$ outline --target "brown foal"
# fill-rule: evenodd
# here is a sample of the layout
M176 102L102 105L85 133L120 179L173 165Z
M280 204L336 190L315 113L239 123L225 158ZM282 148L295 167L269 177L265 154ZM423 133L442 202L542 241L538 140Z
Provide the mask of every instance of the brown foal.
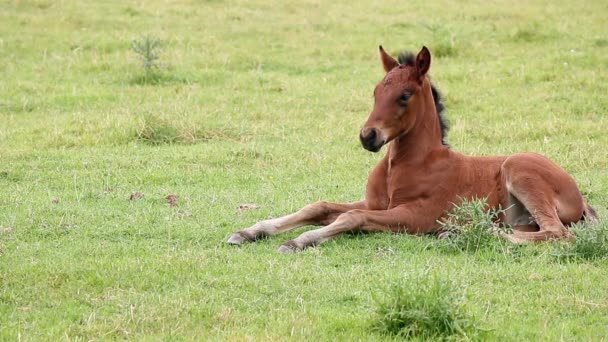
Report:
M498 220L513 227L513 234L503 234L510 242L519 243L571 237L567 226L582 220L596 220L595 212L584 200L573 178L566 172L544 156L532 153L523 153L509 156L472 157L453 152L444 141L446 128L441 115L443 108L438 93L427 77L431 61L430 51L424 46L417 56L401 55L399 62L385 52L380 45L380 56L386 75L374 90L375 103L372 111L359 136L364 149L377 153L383 145L389 144L385 156L372 171L368 179L365 201L341 204L321 201L308 205L296 213L273 219L265 220L232 235L227 242L231 244L240 244L308 225L321 225L325 227L305 232L293 240L285 242L278 250L283 253L295 252L324 242L342 233L353 231L389 231L402 233L419 234L438 232L441 226L438 222L457 204L466 199L486 198L488 209L507 208Z

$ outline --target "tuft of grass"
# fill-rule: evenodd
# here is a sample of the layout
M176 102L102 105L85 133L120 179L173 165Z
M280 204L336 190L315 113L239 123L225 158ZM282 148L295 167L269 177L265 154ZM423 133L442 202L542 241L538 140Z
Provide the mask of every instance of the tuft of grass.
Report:
M595 40L594 41L594 45L598 47L604 47L608 46L608 39L603 38L599 38Z
M570 228L576 238L571 241L566 243L554 245L556 250L554 254L559 260L580 261L592 261L608 259L608 223L604 222L596 224L586 224L584 223L576 225Z
M454 209L448 214L447 218L439 222L444 232L443 246L447 251L475 253L481 250L493 250L502 249L507 243L497 235L497 231L501 229L495 222L498 216L504 211L499 209L491 210L487 210L485 199L477 199L470 201L464 201L459 205L454 205Z
M181 138L180 130L172 123L165 119L153 114L148 114L143 117L141 121L141 125L137 132L137 137L138 139L153 145L168 144L178 142Z
M547 40L553 37L555 35L551 32L548 32L543 30L542 26L535 22L524 27L517 28L512 32L511 37L515 42L524 43L539 42Z
M243 139L242 134L238 134L227 129L219 129L205 128L185 118L179 118L169 119L157 114L147 114L141 118L139 127L136 132L136 139L152 145L179 144L192 144L217 139L235 141L239 141Z
M381 298L376 298L375 319L373 323L373 330L382 334L398 336L403 338L438 339L444 339L460 336L469 337L476 334L479 330L472 317L465 311L463 289L452 282L424 274L414 279L406 279L399 284L395 284L387 290Z

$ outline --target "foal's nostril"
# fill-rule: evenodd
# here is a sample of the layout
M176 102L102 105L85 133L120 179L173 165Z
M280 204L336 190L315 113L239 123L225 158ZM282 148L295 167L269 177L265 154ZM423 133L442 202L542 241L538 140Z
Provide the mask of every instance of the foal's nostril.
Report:
M360 139L361 143L365 149L376 152L378 151L383 144L383 142L377 142L378 134L377 129L373 128L364 128L360 133Z
M361 131L360 135L360 139L362 143L366 144L367 143L373 143L376 138L377 133L375 129L366 128Z
M377 134L375 129L372 129L369 133L366 138L366 140L371 141L375 141Z

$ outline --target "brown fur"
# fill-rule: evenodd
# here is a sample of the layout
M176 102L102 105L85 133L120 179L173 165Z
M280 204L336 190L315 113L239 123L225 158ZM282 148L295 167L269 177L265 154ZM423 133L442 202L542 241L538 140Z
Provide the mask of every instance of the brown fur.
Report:
M487 198L488 208L508 208L499 220L514 227L514 233L504 237L516 243L571 237L566 226L584 219L591 221L597 220L595 212L584 200L573 178L565 171L545 157L534 153L523 153L510 156L478 157L466 156L453 151L442 142L442 129L427 74L431 60L431 54L424 46L415 59L401 65L380 47L380 56L386 75L374 90L375 103L372 111L360 134L362 145L367 149L375 152L388 143L386 155L369 175L365 201L345 204L322 202L314 203L291 215L264 221L234 234L227 242L238 244L265 236L273 235L307 225L325 225L325 227L307 232L281 246L279 252L292 252L322 243L342 233L356 230L373 231L388 231L415 234L438 232L440 219L463 199Z

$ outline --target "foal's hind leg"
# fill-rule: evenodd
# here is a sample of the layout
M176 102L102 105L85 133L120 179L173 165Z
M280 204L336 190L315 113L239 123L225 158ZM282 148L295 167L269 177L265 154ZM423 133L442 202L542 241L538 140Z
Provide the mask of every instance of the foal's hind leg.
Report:
M511 241L517 243L524 243L532 241L542 241L551 239L570 238L571 234L564 225L579 221L583 214L583 200L576 184L570 175L545 157L535 154L521 154L510 157L506 160L502 167L503 176L509 196L509 204L514 206L515 211L510 214L507 209L507 223L517 226L518 221L529 213L534 222L530 226L538 225L539 231L525 231L514 229L514 234L505 236ZM518 214L518 207L526 209Z
M510 188L512 199L509 203L513 206L506 212L516 208L518 201L520 206L525 206L530 209L533 213L529 213L528 210L524 210L520 216L514 217L515 221L506 220L513 228L513 234L502 235L511 242L520 244L532 241L541 241L568 237L569 233L560 221L555 210L545 198L539 198L526 194L518 194L519 198L523 198L521 202L513 196L513 192L517 193L516 189ZM529 216L532 220L528 221Z
M332 203L320 201L308 205L302 209L295 213L278 218L265 220L257 223L251 227L234 233L227 241L230 244L241 244L248 241L254 241L260 238L285 232L307 225L326 225L330 224L341 214L350 210L357 209L364 209L366 206L364 201L344 204Z
M535 220L523 204L514 196L510 193L508 193L507 209L505 213L505 222L510 225L513 231L526 232L535 232L539 231L539 227Z

